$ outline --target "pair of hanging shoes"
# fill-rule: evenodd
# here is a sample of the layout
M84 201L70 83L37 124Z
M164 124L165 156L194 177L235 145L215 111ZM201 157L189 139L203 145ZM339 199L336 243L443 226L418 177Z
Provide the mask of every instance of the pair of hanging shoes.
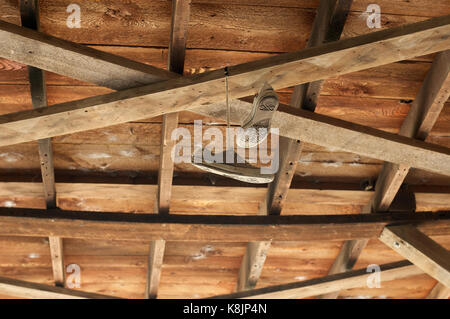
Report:
M255 147L265 140L270 132L271 120L279 105L279 99L273 88L266 82L254 99L251 112L244 121L242 127L236 137L236 144L242 148L250 148ZM218 163L205 161L202 157L202 151L198 152L192 156L192 164L196 167L209 172L248 183L260 184L265 183L270 183L274 178L274 174L262 174L261 169L250 164L241 158L233 150L234 163ZM231 150L222 152L222 158L226 158L226 153Z

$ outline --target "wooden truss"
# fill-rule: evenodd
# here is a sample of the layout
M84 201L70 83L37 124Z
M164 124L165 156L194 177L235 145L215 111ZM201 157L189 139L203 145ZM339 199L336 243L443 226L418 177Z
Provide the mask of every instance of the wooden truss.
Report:
M172 187L173 163L170 157L171 148L170 135L178 122L177 112L185 110L221 119L226 119L224 82L225 70L221 69L193 76L183 76L186 32L189 19L190 1L174 0L168 70L163 70L40 33L38 13L34 1L21 1L22 27L0 21L0 57L29 65L33 110L0 116L0 146L38 140L47 210L0 209L0 234L10 236L49 236L55 284L64 285L63 238L144 240L149 242L149 257L147 298L156 298L166 240L249 241L240 271L236 292L220 298L260 298L264 297L299 298L314 296L337 297L339 290L363 286L370 275L363 270L351 270L369 239L378 238L409 260L381 266L383 280L390 280L426 273L439 281L429 298L447 298L450 290L450 253L427 236L450 234L450 212L430 213L388 212L410 167L450 175L450 149L424 142L450 94L450 15L417 23L338 41L351 3L345 0L321 1L307 49L234 66L228 68L233 123L239 124L250 111L250 105L244 98L256 93L265 81L277 89L295 86L290 106L281 106L274 116L272 126L279 128L281 153L279 172L267 189L260 217L169 215L171 195L178 190ZM163 128L158 185L156 190L144 189L140 191L155 195L155 214L147 215L63 211L56 208L56 195L59 185L55 185L50 138L57 136L158 116L163 115ZM435 60L398 135L313 113L323 80L332 77L437 52ZM287 197L295 167L302 149L302 142L330 147L386 161L364 215L279 216ZM346 240L327 277L254 290L272 241L295 241L300 240ZM53 106L48 109L42 69L112 89L117 92ZM0 292L22 297L55 298L102 298L106 296L77 292L69 289L29 283L0 277ZM19 183L18 188L35 187L24 183Z

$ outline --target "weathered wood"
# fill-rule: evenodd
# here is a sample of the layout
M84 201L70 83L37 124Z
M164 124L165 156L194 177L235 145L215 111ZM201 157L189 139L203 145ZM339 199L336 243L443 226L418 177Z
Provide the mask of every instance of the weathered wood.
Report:
M55 178L53 160L53 152L51 138L38 140L39 159L40 161L44 195L47 209L56 207L56 201ZM43 70L28 65L28 74L30 86L32 104L34 109L37 109L48 106L47 101L47 97L45 75ZM49 245L51 253L53 273L55 285L64 287L64 267L63 256L62 239L57 237L49 237ZM22 26L34 30L40 30L39 7L39 0L21 0L20 3L21 18Z
M72 125L70 131L78 131L92 128L96 126L98 127L106 125L114 124L108 120L108 124L105 124L105 119L110 112L106 110L110 107L114 107L117 103L121 104L122 95L128 95L124 92L120 92L111 94L103 98L99 97L72 104L60 105L52 107L52 116L50 117L45 114L41 115L50 125L49 121L51 117L53 121L59 118L58 122L61 123L61 116L65 118L66 113L69 109L73 111L70 112L71 116L69 118L73 118L77 117L81 121L77 122L77 129ZM407 33L418 35L420 33L412 32L411 28L412 29L418 31L418 29L428 29L426 24L436 24L436 21L441 21L438 19L436 20L428 21L403 28L397 29L399 28L382 31L370 34L370 35L357 38L340 41L316 48L306 50L301 52L308 52L308 54L314 53L317 50L324 52L324 48L333 51L332 56L341 58L337 52L344 54L344 51L346 51L345 55L348 57L349 50L352 45L353 41L361 41L361 38L364 39L368 37L375 41L376 38L383 39L389 42L395 43L394 39L399 39L404 37L398 35L403 34L405 38ZM142 99L138 97L127 99L130 102L134 102L133 107L139 108L139 115L133 114L133 111L129 109L126 112L115 118L115 122L117 123L125 121L129 121L134 119L153 116L158 114L158 112L155 112L156 106L155 108L153 103L152 111L147 113L149 103L142 104L147 99ZM263 74L268 74L265 72L275 71L273 70L277 69L274 64L274 68L271 67L263 69L257 66L261 63L260 62L256 62L248 64L242 66L238 66L230 70L230 79L234 75L237 82L240 82L239 79L242 75L245 79L251 75L255 76L254 78L260 78L256 74L262 75L261 79L265 79L264 78ZM390 56L385 54L380 54L380 56L383 56L382 61L378 60L379 58L374 60L369 63L366 62L362 63L365 66L353 66L345 71L340 70L339 74L353 71L370 66L374 66L380 64L389 63L397 60L406 58L410 55L423 54L422 49L423 51L424 45L420 46L421 50L418 48L414 48L421 52L419 53L415 50L410 49L407 54L400 49L399 49L402 54L398 53L394 55ZM7 119L3 118L3 122L10 122L11 127L14 127L15 134L22 137L19 139L15 139L15 141L11 141L12 137L10 134L8 138L9 139L8 144L22 142L26 140L30 140L42 137L35 134L32 134L35 136L31 136L28 134L23 134L26 130L23 129L27 126L23 124L28 122L38 120L39 116L33 120L34 116L30 113L26 112L21 114L21 116L31 116L27 119L21 118L25 120L21 121L22 134L17 134L16 127L14 120L10 117ZM197 76L195 82L197 83L202 82L203 84L199 86L202 86L208 84L208 88L211 88L211 84L212 82L220 84L221 80L220 80L223 76L223 70L218 70L220 71L206 73L203 75ZM293 80L292 82L287 80L288 76L284 76L282 82L280 79L275 83L271 84L276 87L286 86L294 84L298 84L298 78L297 81ZM67 131L68 127L63 128L59 127L58 129L52 129L53 132L47 132L45 133L42 131L40 133L47 137L47 135L56 135L63 134L63 132L69 133ZM445 49L445 41L436 41L440 44L438 44L427 46L427 50L432 51L436 50L436 51ZM173 90L165 90L159 94L150 94L154 97L157 95L162 98L167 102L170 100L168 94L171 95L171 99L175 98L173 95L169 94ZM107 112L101 121L98 117L94 117L93 114L89 114L89 121L82 121L81 119L87 116L90 111L94 111L97 115L101 114L96 112L102 109L101 113ZM164 87L168 87L167 83L173 83L177 87L181 88L183 84L179 82L189 81L190 83L190 79L186 78L188 79L177 80L176 83L171 81L165 83ZM315 78L313 77L304 78L305 82L317 80L328 76L332 76L330 73L325 76L323 74ZM254 89L250 89L249 91L245 90L244 91L240 90L239 96L242 96L254 93ZM213 98L208 98L202 99L201 97L200 100L196 99L195 103L213 102ZM367 50L367 46L373 48L368 50L373 54L376 47L375 43L363 45ZM422 31L420 36L424 36L427 40L433 42L432 37L428 37L427 31ZM217 92L214 100L218 99L222 99L224 94L223 90L219 90L222 92ZM443 23L445 25L437 28L445 28L446 20L447 16L443 18L439 18L444 21L437 22L437 24ZM148 89L152 88L152 91L158 91L158 87L162 86L159 84L154 86L149 86ZM170 111L178 111L184 108L180 106L170 108ZM343 45L348 47L348 49L336 51L336 46L342 48ZM290 68L289 70L295 71L296 75L301 70L294 68ZM277 60L281 57L276 57L275 59L271 58L277 65ZM295 54L289 54L283 57L287 59L289 55L295 56ZM254 72L250 72L248 68L253 69L251 68L255 67ZM105 103L108 102L104 99L110 100L111 104ZM101 104L105 107L100 107L100 105L94 106L92 105ZM243 66L248 71L242 71ZM91 105L91 107L84 109L87 105ZM6 123L2 125L5 129L7 125ZM391 159L390 161L395 162L397 161ZM186 104L189 104L189 101L186 101ZM307 72L304 74L312 74ZM222 89L222 85L220 85L220 89ZM270 61L270 59L265 61L266 62ZM232 92L234 87L231 87ZM138 89L143 91L143 88ZM155 103L157 102L153 99L152 99ZM283 63L287 62L286 59ZM89 122L89 125L85 124ZM42 130L46 130L43 128L42 126ZM298 136L292 138L298 138ZM387 46L382 46L385 48ZM141 91L142 95L144 93ZM147 110L144 109L147 107ZM121 118L119 121L119 117ZM383 158L387 160L389 159ZM277 70L281 71L280 69ZM162 93L167 92L164 94Z
M433 288L427 296L426 298L429 299L448 299L450 296L450 288L446 287L446 286L439 282L433 287Z
M162 213L169 213L174 165L171 153L176 141L171 139L172 131L178 127L178 113L163 114L161 138L160 163L158 179L157 212ZM182 75L184 70L187 28L188 27L190 12L190 0L174 0L172 3L172 14L171 31L169 47L168 66L169 71Z
M98 294L85 292L58 287L18 280L10 278L0 277L0 293L3 294L16 297L34 299L113 299L114 297Z
M50 139L43 139L38 141L39 151L39 155L41 166L41 172L45 196L48 208L52 208L56 205L54 169L53 166L53 153ZM28 74L30 86L32 104L34 109L37 109L48 106L47 101L47 97L45 75L42 70L28 65ZM35 0L25 1L21 0L20 3L21 21L23 26L32 30L39 30L39 1Z
M430 132L450 94L450 51L445 51L437 54L431 68L426 77L400 130L399 134L403 136L414 137L424 140ZM371 201L364 211L365 213L385 211L389 208L410 169L409 165L389 163L385 163L381 171L375 187L375 192ZM353 249L354 243L345 243L342 249L330 270L330 274L336 273L336 271L346 271L350 270L368 241L358 241L356 245L357 249ZM337 298L339 291L331 294L320 297L327 298ZM351 260L348 259L351 254ZM346 252L349 248L350 252Z
M294 140L283 137L280 137L280 165L273 182L269 184L268 189L267 196L262 206L265 213L279 215L280 213L297 166L303 146L299 140ZM322 0L319 5L314 22L312 31L307 44L307 47L317 46L327 42L339 40L341 34L346 20L347 14L353 0L340 0L326 1ZM323 81L318 81L296 86L291 97L290 106L311 111L315 110Z
M355 288L365 286L369 277L373 274L365 269L360 269L309 280L281 285L273 286L225 295L215 296L214 299L256 298L261 299L270 298L280 298L285 299L296 298L305 298L315 296L326 293L330 293L338 290ZM407 261L401 261L380 266L381 272L380 280L384 282L408 277L418 275L424 272L414 265Z
M155 299L157 296L158 288L160 280L164 256L165 246L166 245L164 240L154 240L150 244L148 263L147 277L146 294L146 299Z
M249 242L244 256L242 262L239 272L237 286L236 291L244 291L249 290L255 288L265 262L268 250L269 250L271 243L270 241L264 241L262 242Z
M398 226L388 226L384 229L379 238L381 241L409 260L428 274L443 284L448 288L450 288L450 252L430 238L421 232L416 227L409 225L400 225Z
M425 140L435 123L445 103L448 99L450 95L450 50L437 54L430 70L427 75L421 88L400 130L399 134L404 136L416 138L420 140ZM384 211L388 209L410 169L407 165L402 165L386 163L383 168L376 186L376 190L373 201L372 208L375 211Z
M207 241L220 242L279 241L344 240L377 238L385 226L395 222L402 223L409 223L417 225L418 229L430 236L435 236L448 234L450 227L450 212L428 213L412 213L353 215L322 215L310 216L306 215L290 216L216 216L175 215L75 212L68 211L0 208L0 236L30 236L41 237L56 236L66 238L81 238L148 241L162 239L168 241Z
M63 239L59 237L54 237L50 236L49 239L49 243L52 262L53 276L55 282L55 286L64 287L65 285L65 275L64 258Z
M99 180L93 180L92 183L56 183L58 207L64 210L119 212L148 213L153 211L157 189L157 185L121 184L106 184ZM257 215L258 204L264 199L265 189L260 187L216 186L197 185L192 183L187 185L174 185L172 199L174 210L179 213L215 213L239 215ZM368 204L374 192L359 190L359 184L352 188L337 184L316 186L309 184L297 185L289 190L286 202L286 210L291 214L321 214L327 211L331 213L329 205L334 205L338 209L332 213L346 214L348 206L360 207ZM45 208L45 203L41 190L41 183L15 182L0 182L0 205L22 208ZM442 187L424 190L419 187L410 186L416 198L418 211L437 211L450 209L450 201L449 190Z
M134 87L176 77L168 71L143 64L118 56L60 39L29 29L20 27L0 20L0 41L2 45L1 57L16 61L49 71L114 89L121 89Z

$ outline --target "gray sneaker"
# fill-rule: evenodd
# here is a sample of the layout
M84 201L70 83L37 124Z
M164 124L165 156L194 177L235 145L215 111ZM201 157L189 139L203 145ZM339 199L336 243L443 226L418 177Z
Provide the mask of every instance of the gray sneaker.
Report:
M269 84L265 83L258 94L254 98L252 110L248 116L244 121L242 126L242 130L240 130L236 137L236 142L239 147L246 148L251 148L260 144L268 135L270 131L271 120L279 105L279 100L277 94Z
M254 166L249 164L238 155L237 153L233 152L234 160L234 164L224 163L212 163L204 161L203 158L196 154L192 154L192 165L202 170L219 175L241 181L254 184L261 184L268 183L272 182L274 178L274 174L262 174L260 168ZM224 158L225 158L227 150L226 152L222 152Z

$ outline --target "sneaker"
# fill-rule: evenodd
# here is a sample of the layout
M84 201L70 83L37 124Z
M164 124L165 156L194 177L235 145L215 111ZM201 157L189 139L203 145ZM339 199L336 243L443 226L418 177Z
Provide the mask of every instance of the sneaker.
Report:
M244 182L255 184L261 184L268 183L272 182L274 178L274 174L261 174L261 169L249 164L242 159L237 153L233 152L234 158L234 164L224 163L215 163L205 162L199 155L195 154L192 155L192 165L202 170L219 175L237 180ZM226 150L223 154L223 158L226 158Z
M236 137L236 142L239 147L246 148L251 148L256 146L266 139L270 130L271 122L273 115L276 111L279 105L279 100L277 94L269 84L265 83L258 94L254 98L252 110L248 116L244 121L242 126L242 130L239 131Z

